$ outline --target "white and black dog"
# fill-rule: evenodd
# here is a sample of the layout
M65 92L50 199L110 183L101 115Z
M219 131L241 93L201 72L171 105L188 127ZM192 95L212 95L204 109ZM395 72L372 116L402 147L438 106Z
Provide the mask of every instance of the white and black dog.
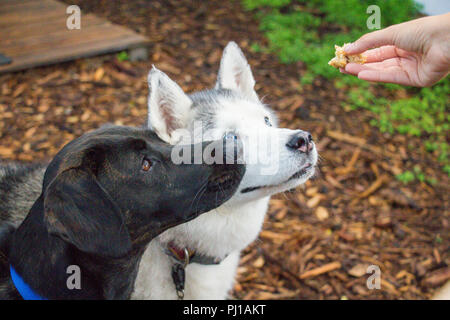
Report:
M188 140L215 140L227 135L236 135L243 139L246 164L246 172L236 193L228 202L196 219L168 230L151 242L142 259L133 295L133 299L177 299L177 282L172 275L173 267L188 257L194 256L185 267L186 277L184 295L185 299L225 299L232 289L241 251L256 239L261 229L271 195L290 189L302 184L314 175L318 155L310 134L301 130L277 129L277 121L272 111L260 101L254 89L255 82L248 62L236 43L230 42L224 50L215 88L188 95L164 73L154 68L150 72L148 78L150 90L148 105L148 126L154 130L163 141L173 144Z

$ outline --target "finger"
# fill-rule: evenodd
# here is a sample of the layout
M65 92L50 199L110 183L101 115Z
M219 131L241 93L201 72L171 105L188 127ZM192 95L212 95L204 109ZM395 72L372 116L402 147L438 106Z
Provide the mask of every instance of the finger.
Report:
M384 29L375 31L364 35L354 42L344 46L344 51L348 54L356 54L361 53L369 49L387 45L394 45L394 39L395 33L392 27L389 27Z
M365 70L370 70L383 69L382 61L378 63L361 64L353 63L348 63L345 68L345 71L350 74L357 74L362 71Z
M339 68L339 71L344 74L352 74L348 72L344 69L344 68Z
M393 67L397 67L398 68L401 64L401 60L403 59L399 58L395 57L396 58L387 59L383 61L379 62L376 62L368 64L367 65L372 67L372 69L384 69Z
M393 83L403 85L415 85L411 81L406 73L401 71L397 69L382 71L378 70L364 70L358 73L358 78L363 80L375 82Z
M385 61L384 60L393 58L398 56L398 52L395 46L388 45L390 46L383 46L379 48L369 50L363 53L366 58L366 62L368 63L373 62Z
M399 65L399 58L392 58L379 62L375 62L362 64L352 63L348 63L345 67L345 72L351 74L356 74L364 70L380 70L380 71L393 67L398 67Z
M361 71L368 68L367 67L367 66L355 63L348 63L345 67L345 71L346 73L356 75Z

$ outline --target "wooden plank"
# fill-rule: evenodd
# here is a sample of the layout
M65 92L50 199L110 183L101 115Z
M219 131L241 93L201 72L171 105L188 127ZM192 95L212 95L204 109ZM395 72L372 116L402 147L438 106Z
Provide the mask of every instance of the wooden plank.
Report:
M14 60L12 64L0 66L0 73L7 72L16 71L28 68L44 65L48 65L72 60L80 58L84 58L107 53L125 50L142 45L142 41L137 42L127 36L122 38L112 39L106 44L93 41L89 43L85 43L83 46L62 48L57 51L50 51L37 55L22 56Z
M49 2L46 0L28 0L24 1L19 0L15 0L15 1L4 3L6 1L0 1L0 14L7 13L11 14L12 13L22 12L39 9L53 7L58 5L62 5L62 3L54 2Z
M0 11L4 8L8 9L14 7L19 6L19 7L25 4L32 2L36 2L39 0L21 0L23 1L15 0L0 0Z
M145 39L138 35L125 31L121 28L106 22L105 24L86 28L82 30L67 30L64 32L41 36L29 39L27 42L16 41L9 45L1 46L1 51L8 55L18 57L27 52L31 52L36 53L49 50L56 51L62 48L74 46L82 46L85 42L96 41L100 43L105 43L111 39L127 37L136 41L144 41ZM92 32L85 32L90 30Z
M31 2L40 1L38 0L0 0L0 4L3 5L14 4L18 4L26 2Z
M61 50L68 48L75 48L79 47L83 48L84 45L93 42L97 43L99 46L103 46L107 47L110 41L114 41L117 39L127 39L133 43L142 43L142 39L138 38L137 39L126 34L103 34L102 40L95 36L81 36L75 41L71 41L73 39L63 38L57 44L53 42L43 45L38 44L32 47L27 47L24 51L19 48L15 48L13 52L6 50L2 51L8 56L12 56L16 59L21 57L30 55L30 54L35 56L50 51L57 53ZM100 33L103 30L99 29Z
M103 21L103 23L99 25L89 25L80 30L68 30L67 28L59 29L54 32L46 34L37 35L30 37L6 40L1 44L2 51L8 54L15 55L24 51L33 51L40 47L43 48L51 47L57 50L57 46L66 44L67 43L81 43L85 40L96 39L100 41L106 37L116 34L121 35L130 33L121 31L123 29L117 29L107 21Z
M68 31L66 27L66 17L59 17L55 19L49 19L43 22L37 22L24 24L20 29L16 26L4 28L0 31L2 42L4 41L20 39L20 40L54 32L56 30L64 30ZM88 15L83 16L82 23L82 27L87 26L91 26L105 24L106 21L98 18L91 14L86 14ZM4 45L2 43L0 46Z
M66 20L68 16L65 12L67 5L53 0L27 0L20 2L9 0L0 0L0 52L14 59L11 64L0 66L0 73L19 70L31 67L56 63L64 61L143 46L149 43L147 39L131 30L111 23L104 19L88 14L81 16L81 30L68 30L66 26Z
M48 8L44 8L41 10L20 12L11 14L2 14L2 18L0 20L0 27L12 26L16 26L20 27L20 25L36 22L43 22L48 19L52 19L57 18L62 16L67 17L69 16L66 13L66 8L58 6L56 7Z

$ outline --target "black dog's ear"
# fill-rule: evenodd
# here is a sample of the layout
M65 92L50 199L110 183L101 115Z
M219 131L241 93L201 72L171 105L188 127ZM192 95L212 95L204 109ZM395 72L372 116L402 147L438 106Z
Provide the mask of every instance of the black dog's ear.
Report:
M109 195L101 186L92 172L83 168L72 168L58 174L45 191L44 200L44 219L49 233L56 235L75 246L81 251L109 257L121 257L131 250L131 240L120 210Z

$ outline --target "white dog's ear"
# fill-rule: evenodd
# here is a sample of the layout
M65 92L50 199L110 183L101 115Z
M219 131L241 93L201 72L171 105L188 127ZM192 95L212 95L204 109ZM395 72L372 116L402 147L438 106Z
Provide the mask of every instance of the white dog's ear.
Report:
M175 143L173 133L178 129L183 129L188 126L190 110L192 103L191 99L185 94L181 88L164 73L153 66L148 76L148 81L150 92L148 102L148 127L154 130L163 141L170 143Z
M216 89L224 89L237 90L249 99L259 101L258 97L254 89L255 81L252 74L251 69L243 53L237 44L233 41L228 43L224 50L221 61L216 85Z

